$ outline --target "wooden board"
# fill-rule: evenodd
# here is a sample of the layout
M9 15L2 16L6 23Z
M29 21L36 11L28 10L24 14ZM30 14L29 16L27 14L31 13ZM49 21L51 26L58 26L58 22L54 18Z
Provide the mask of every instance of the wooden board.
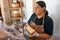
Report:
M5 32L4 33L2 29L0 29L0 38L7 38L7 34Z

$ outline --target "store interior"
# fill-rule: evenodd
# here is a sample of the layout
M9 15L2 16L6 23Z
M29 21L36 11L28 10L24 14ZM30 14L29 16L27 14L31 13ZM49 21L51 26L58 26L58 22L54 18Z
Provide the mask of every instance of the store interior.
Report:
M34 4L38 1L42 1L40 0L0 0L0 40L26 40L24 33L24 29L23 31L24 27L33 13L34 11ZM47 7L45 8L48 10L49 14L49 16L53 19L54 25L53 35L52 36L49 40L60 40L60 0L41 0L45 2ZM18 30L21 28L23 30ZM11 29L12 29L12 30L11 31Z

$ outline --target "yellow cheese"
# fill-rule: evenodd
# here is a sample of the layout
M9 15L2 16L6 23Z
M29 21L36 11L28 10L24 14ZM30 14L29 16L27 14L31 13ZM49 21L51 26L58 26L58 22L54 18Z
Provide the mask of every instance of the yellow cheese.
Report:
M12 6L13 7L15 8L19 7L19 3L13 3Z
M27 24L26 30L31 34L29 35L33 35L35 32L35 30L31 27L28 25Z

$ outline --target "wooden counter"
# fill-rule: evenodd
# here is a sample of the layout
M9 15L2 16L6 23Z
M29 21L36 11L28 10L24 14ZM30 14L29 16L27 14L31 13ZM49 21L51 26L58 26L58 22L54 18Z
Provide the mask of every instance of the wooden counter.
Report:
M0 38L7 38L7 34L5 32L4 33L2 29L0 29Z

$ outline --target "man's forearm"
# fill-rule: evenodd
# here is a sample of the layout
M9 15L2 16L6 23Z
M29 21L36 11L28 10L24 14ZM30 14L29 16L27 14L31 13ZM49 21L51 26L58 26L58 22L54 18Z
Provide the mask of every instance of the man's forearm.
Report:
M46 38L50 38L51 36L45 33L44 34L40 34L39 37Z

